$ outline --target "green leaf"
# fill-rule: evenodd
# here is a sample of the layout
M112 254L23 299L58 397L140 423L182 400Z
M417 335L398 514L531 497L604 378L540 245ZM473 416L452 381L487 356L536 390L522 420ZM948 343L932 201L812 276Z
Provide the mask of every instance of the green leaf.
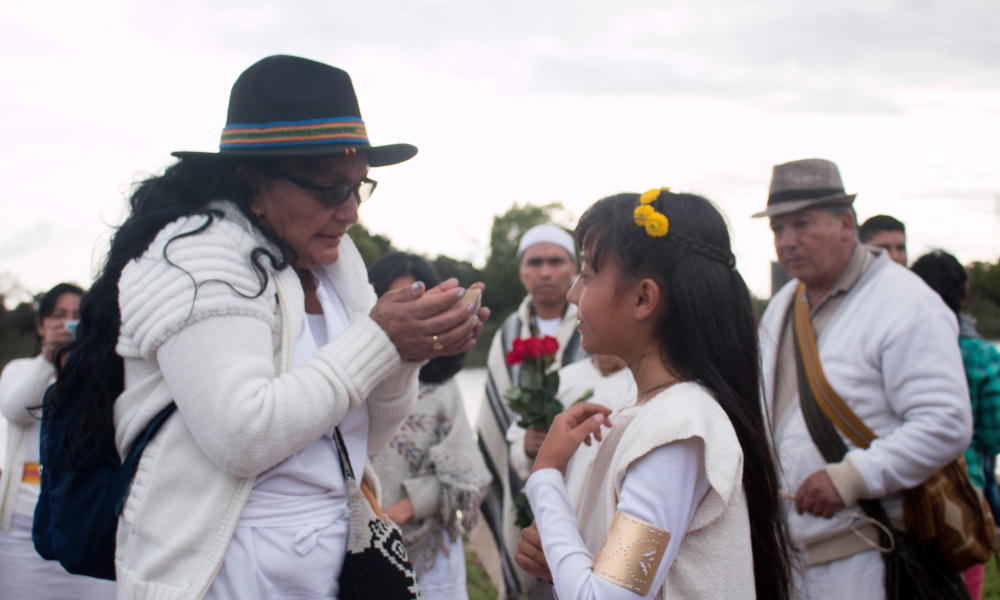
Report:
M547 392L550 396L554 398L559 388L560 378L557 370L545 375L543 383L542 389Z
M594 396L594 389L589 389L578 399L573 403L574 405L588 400Z
M529 527L534 520L534 515L527 497L525 493L519 492L512 497L516 516L515 525L522 528Z

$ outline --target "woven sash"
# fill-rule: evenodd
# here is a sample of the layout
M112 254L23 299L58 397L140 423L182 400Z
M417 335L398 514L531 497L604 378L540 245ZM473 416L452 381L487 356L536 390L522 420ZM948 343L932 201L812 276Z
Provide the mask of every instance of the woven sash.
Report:
M960 456L941 470L933 474L921 485L904 493L904 517L907 529L935 560L942 561L957 572L988 561L993 552L995 532L992 516L982 494L972 485L965 468L964 457ZM794 300L793 321L800 401L807 426L817 447L829 463L839 462L847 452L847 447L837 433L841 433L859 448L867 449L877 437L834 390L825 377L819 357L815 334L808 311L805 284L799 283ZM858 502L868 515L888 526L892 526L878 500L862 500Z

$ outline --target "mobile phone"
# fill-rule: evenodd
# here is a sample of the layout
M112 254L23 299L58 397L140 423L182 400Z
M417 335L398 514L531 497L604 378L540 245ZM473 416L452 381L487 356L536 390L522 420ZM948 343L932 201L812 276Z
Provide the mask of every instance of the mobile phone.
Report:
M70 320L65 323L64 327L68 330L73 334L73 338L75 339L77 333L77 329L80 321L78 320Z

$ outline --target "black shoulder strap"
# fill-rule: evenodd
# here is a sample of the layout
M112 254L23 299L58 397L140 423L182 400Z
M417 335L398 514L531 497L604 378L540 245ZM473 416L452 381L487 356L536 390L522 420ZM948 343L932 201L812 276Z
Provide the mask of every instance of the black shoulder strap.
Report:
M145 447L156 434L161 426L176 409L176 404L172 402L153 417L133 443L121 466L114 483L115 515L120 516L123 507L124 501Z
M342 436L338 426L335 430L334 440L339 459L341 464L342 472L345 482L348 480L355 480L355 476L352 465L351 465L348 451L342 437Z

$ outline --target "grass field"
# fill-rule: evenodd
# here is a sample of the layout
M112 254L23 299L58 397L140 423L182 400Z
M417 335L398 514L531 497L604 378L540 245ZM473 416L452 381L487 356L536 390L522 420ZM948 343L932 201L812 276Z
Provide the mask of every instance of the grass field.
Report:
M490 580L487 574L472 552L466 549L465 554L467 585L469 600L497 600L497 591Z
M987 565L982 600L1000 600L1000 571L998 571L996 560L991 560Z

